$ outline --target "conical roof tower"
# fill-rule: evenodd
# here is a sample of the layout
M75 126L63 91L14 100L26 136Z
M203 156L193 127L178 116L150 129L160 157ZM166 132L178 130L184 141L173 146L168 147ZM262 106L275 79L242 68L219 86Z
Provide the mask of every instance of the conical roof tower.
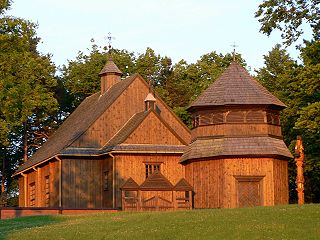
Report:
M217 80L213 83L188 108L193 117L192 141L180 160L186 167L186 179L193 184L196 192L195 196L195 207L205 208L212 207L234 207L256 205L272 205L278 203L287 203L288 195L287 168L287 161L292 156L282 139L279 114L286 105L274 96L258 82L238 63L232 62ZM216 193L219 197L213 196L205 201L202 199L210 195L205 188L210 185L207 181L216 182ZM237 189L240 185L250 189L241 190ZM263 188L270 189L270 193L264 192ZM250 196L251 190L255 192L255 196ZM272 199L269 199L268 194L272 194ZM276 193L280 188L282 193ZM256 200L244 200L252 198ZM244 181L246 185L241 185Z

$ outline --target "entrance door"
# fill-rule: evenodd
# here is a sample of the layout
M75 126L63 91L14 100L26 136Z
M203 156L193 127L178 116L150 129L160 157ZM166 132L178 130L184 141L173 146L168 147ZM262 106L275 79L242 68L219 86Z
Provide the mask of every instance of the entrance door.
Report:
M258 206L262 205L262 199L261 178L257 178L253 177L251 178L245 177L247 178L238 178L238 206L241 207L251 207Z

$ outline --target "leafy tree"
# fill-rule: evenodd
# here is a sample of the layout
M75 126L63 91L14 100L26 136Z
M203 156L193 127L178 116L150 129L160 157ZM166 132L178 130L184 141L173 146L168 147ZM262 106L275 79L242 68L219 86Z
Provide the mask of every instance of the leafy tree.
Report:
M268 37L275 28L283 32L281 36L284 40L285 44L290 45L295 41L303 34L303 30L302 25L304 23L309 24L313 32L314 39L319 40L320 38L320 2L317 0L285 0L287 1L279 0L264 0L262 4L260 4L258 10L255 14L255 17L259 18L261 25L260 31L268 35Z
M10 5L11 1L1 1L0 4L1 9L0 14L0 107L0 148L2 152L1 172L2 178L1 183L3 192L5 184L8 188L11 185L9 179L14 169L19 163L21 159L21 152L25 151L24 154L26 159L30 149L29 144L35 143L35 139L45 141L43 137L36 138L35 134L46 131L44 125L48 124L48 120L53 113L57 110L57 102L54 96L56 88L57 82L55 78L55 67L52 63L49 55L41 55L37 50L37 46L39 39L36 35L36 25L23 19L4 15L5 11ZM33 140L29 138L30 134L34 136ZM30 124L32 121L32 128Z
M79 52L75 60L69 61L67 65L62 66L62 76L61 83L68 91L71 95L72 101L70 109L73 109L79 105L86 97L91 95L96 92L100 90L100 78L98 74L104 66L106 62L110 56L105 50L95 44L93 39L90 53L87 55L82 52ZM124 50L113 49L111 52L111 57L115 63L123 73L123 76L127 76L133 74L134 64L134 54Z
M281 118L284 140L289 147L294 153L294 147L297 135L302 135L305 147L306 159L305 172L306 186L305 191L306 201L311 202L320 202L320 190L319 186L320 174L320 150L318 146L320 145L320 127L319 129L320 113L319 103L320 97L320 85L319 81L320 71L320 66L317 61L320 55L319 44L316 40L311 42L305 42L305 46L300 49L303 63L299 65L289 57L286 51L277 44L265 57L265 66L258 71L258 77L264 85L288 106L282 113ZM293 158L289 163L289 173L290 201L295 202L297 197L295 188L296 168Z

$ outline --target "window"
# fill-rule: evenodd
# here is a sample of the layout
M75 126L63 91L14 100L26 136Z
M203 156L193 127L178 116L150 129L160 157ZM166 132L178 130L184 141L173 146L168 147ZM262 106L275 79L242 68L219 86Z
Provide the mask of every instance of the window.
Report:
M247 113L246 120L249 123L264 123L264 115L262 111L250 111Z
M50 203L50 176L48 175L46 176L45 177L45 206L48 207L49 207Z
M29 192L30 206L32 206L30 207L35 206L35 195L36 197L35 190L35 182L33 182L29 184Z
M160 172L160 164L147 164L145 165L146 173L146 177L147 179L149 175L150 176L152 173L156 172Z
M200 120L200 115L198 115L194 117L193 120L193 127L195 128L199 126Z
M108 182L109 177L108 179L109 171L105 171L104 174L104 178L103 182L104 190L107 191L109 186L107 185L109 185Z
M227 114L226 118L226 122L231 123L243 123L244 121L244 116L242 111L231 111Z
M161 109L157 106L159 105L156 105L156 109L155 110L158 115L162 114L161 113Z

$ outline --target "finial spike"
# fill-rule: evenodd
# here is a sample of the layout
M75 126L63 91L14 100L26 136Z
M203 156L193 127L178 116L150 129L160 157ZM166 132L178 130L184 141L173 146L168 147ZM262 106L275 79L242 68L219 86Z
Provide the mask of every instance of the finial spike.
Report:
M235 42L231 45L233 48L233 54L232 52L233 56L233 61L236 61L236 47L238 47L238 44L237 46Z

